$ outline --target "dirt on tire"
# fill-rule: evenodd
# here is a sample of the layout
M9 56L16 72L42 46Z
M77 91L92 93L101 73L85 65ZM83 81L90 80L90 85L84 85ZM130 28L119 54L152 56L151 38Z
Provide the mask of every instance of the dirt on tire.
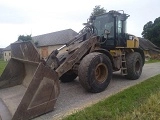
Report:
M79 66L78 74L79 78L79 80L81 84L86 90L90 92L97 93L102 91L107 88L107 87L109 84L112 77L112 65L110 59L105 55L101 53L95 52L93 53L91 53L85 56L82 60ZM98 65L101 65L102 64L101 68L102 67L105 71L105 67L107 68L105 73L102 72L104 71L100 71L100 76L101 78L101 74L103 78L101 79L100 77L100 80L102 81L97 81L95 73L95 70ZM106 75L104 74L108 74ZM104 77L106 76L106 78Z
M126 59L127 69L127 73L126 78L131 79L129 80L134 80L138 79L141 75L143 66L143 61L141 56L140 53L136 52L131 53L127 54Z

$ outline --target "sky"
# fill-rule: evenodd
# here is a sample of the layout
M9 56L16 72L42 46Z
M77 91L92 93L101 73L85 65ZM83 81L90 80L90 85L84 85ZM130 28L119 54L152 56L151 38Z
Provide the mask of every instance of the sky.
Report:
M127 22L127 32L134 35L141 37L141 34L143 30L143 26L149 21L153 21L160 16L160 0L0 0L0 48L4 48L16 41L19 35L30 35L35 36L53 32L71 28L77 32L78 32L83 28L82 24L86 22L90 15L96 5L99 5L108 11L113 10L124 10L124 12L130 15Z

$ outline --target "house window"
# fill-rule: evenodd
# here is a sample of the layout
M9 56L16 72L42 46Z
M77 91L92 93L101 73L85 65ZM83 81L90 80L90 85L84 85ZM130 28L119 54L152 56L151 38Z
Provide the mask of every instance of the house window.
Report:
M9 53L9 56L11 56L11 53Z
M5 55L6 57L6 52Z

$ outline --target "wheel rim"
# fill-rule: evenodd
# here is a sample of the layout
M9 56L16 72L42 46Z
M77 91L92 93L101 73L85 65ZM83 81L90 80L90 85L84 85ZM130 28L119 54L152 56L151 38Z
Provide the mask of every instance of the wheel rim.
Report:
M138 72L139 74L140 70L140 61L138 59L137 62L135 64L135 68L136 72Z
M98 64L95 70L95 76L96 80L100 83L102 83L107 79L108 75L108 70L107 66L103 63L99 63L101 64Z

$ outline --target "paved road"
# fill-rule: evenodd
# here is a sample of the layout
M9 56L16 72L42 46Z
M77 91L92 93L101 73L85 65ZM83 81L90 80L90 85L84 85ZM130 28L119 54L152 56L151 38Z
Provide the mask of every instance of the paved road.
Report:
M128 80L127 80L122 76L121 76L119 72L114 73L113 78L110 84L106 90L100 93L95 94L86 92L81 86L77 79L74 82L70 83L61 83L61 88L60 95L57 102L55 107L56 107L54 111L34 119L35 120L56 120L60 119L65 116L69 114L73 113L83 108L99 101L107 97L120 91L143 81L150 77L160 74L160 63L154 63L150 64L145 64L143 68L143 71L141 77L137 80L132 81Z
M143 72L141 76L138 80L134 80L134 81L127 80L122 76L121 76L119 72L114 73L113 78L110 84L106 90L100 93L95 94L86 92L81 86L78 80L73 81L75 82L69 83L61 83L60 85L61 89L59 98L58 99L55 107L56 107L54 111L36 118L33 120L56 120L60 119L65 116L83 108L99 101L105 98L122 90L127 88L128 87L136 84L147 79L148 78L157 74L160 74L160 63L154 63L152 64L146 64L143 69ZM14 87L3 89L0 91L0 115L3 119L5 115L6 116L9 117L6 119L10 120L11 115L10 114L13 114L17 107L17 106L22 98L26 89L23 85L19 85ZM5 107L2 103L4 102L8 105L11 112L12 113L8 113L1 110L4 110L3 107L6 108ZM1 97L3 100L3 102L2 102Z

